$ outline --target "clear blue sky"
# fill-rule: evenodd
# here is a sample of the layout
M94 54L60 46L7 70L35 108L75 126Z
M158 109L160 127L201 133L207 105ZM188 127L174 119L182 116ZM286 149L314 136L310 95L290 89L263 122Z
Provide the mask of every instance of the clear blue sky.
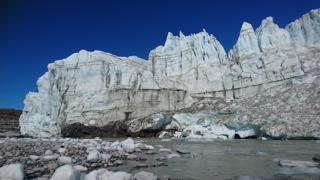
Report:
M216 36L226 50L230 49L236 41L243 21L249 21L256 29L260 24L261 20L267 16L273 16L276 23L282 27L312 9L320 8L320 0L223 0L217 1L211 0L196 0L192 1L182 0L91 0L86 1L76 0L0 0L0 107L23 109L23 98L28 91L36 91L36 81L47 69L47 64L55 60L64 58L82 49L91 50L100 50L123 56L136 55L146 59L149 51L155 47L164 43L168 31L178 34L180 29L185 35L199 32L204 28L210 33Z

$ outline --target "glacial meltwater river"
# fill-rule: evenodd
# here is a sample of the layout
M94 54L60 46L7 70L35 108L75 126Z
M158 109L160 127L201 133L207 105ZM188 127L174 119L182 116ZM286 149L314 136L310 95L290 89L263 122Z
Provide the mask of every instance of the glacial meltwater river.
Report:
M265 141L248 139L248 140L214 141L186 141L178 140L162 141L158 139L139 139L156 147L159 145L174 151L178 148L191 152L191 155L184 155L184 157L171 159L164 161L168 166L152 167L137 169L133 168L134 164L127 163L123 166L114 168L114 170L123 170L129 172L136 172L144 170L154 173L160 178L166 176L172 179L190 179L209 180L238 179L239 176L246 176L257 177L265 179L290 179L289 175L298 179L320 179L320 171L318 168L306 169L310 173L303 174L301 169L283 168L278 165L277 159L300 160L305 160L312 161L312 157L317 153L320 153L320 142L309 140L282 141L278 140L269 140ZM154 155L146 155L149 160L143 163L149 164L156 164L160 162L156 158L161 156L162 153ZM241 178L246 179L246 177Z

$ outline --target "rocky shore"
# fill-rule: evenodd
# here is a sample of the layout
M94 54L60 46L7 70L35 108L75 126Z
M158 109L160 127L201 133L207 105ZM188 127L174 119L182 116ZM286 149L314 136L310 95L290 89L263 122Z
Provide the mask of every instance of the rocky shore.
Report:
M17 110L1 109L0 114L1 125L0 128L0 150L0 179L21 180L26 179L49 180L92 180L115 179L135 179L139 180L166 179L179 179L177 175L158 173L156 169L176 168L180 161L191 161L200 154L186 150L178 145L166 147L167 144L159 145L149 145L145 143L143 139L120 138L104 140L99 138L82 139L74 138L27 138L20 135L18 121L21 111ZM320 160L320 155L315 155L314 157L310 156L310 161L300 160L274 159L274 164L280 168L279 172L282 176L276 175L266 179L288 179L292 178L300 179L317 177L320 172L319 164ZM233 137L238 134L240 138L250 137L251 133L247 130L239 131L232 131L225 128L211 128L221 133L219 140L231 139L226 137ZM190 137L195 138L198 142L201 139L206 140L200 132L204 133L203 129L191 129L190 134L182 133L183 138L177 137L178 141L191 140ZM174 118L181 123L191 119L190 123L193 123L193 116L188 115ZM173 136L169 134L162 134L161 138L157 142L166 141ZM232 179L260 179L252 176L237 176ZM260 156L264 156L266 152L260 151L255 155ZM141 127L154 127L151 125L141 124ZM81 129L74 128L73 131L81 131ZM199 179L194 177L186 179ZM263 136L261 139L266 140ZM307 174L307 176L301 175L302 174Z
M201 157L203 153L219 152L219 148L204 150L195 150L194 144L185 143L181 144L177 140L170 143L161 143L163 145L155 145L166 141L154 141L151 146L142 139L114 139L104 140L99 138L89 139L58 138L44 139L18 138L2 138L0 141L0 179L21 180L27 179L42 180L103 180L107 179L118 180L129 180L184 179L201 179L201 177L197 178L189 178L183 177L179 178L181 172L174 174L167 169L175 169L186 163L190 165L183 165L192 171L192 163L196 164L203 161ZM320 154L316 154L304 160L300 158L281 158L279 159L270 157L269 163L273 164L273 168L279 169L279 174L274 175L270 174L271 177L236 176L230 179L269 179L294 179L317 178L320 173ZM270 151L258 150L254 155L248 151L245 153L241 152L234 151L227 145L227 149L223 150L228 156L236 156L251 157L250 159L257 159L267 157ZM223 168L218 169L214 169L207 167L213 171L208 174L213 174L217 171L223 170ZM228 141L220 141L220 147L224 147L224 143ZM238 145L240 141L230 143ZM315 140L314 145L319 144ZM193 149L187 148L191 145ZM251 142L255 140L246 140Z
M141 141L129 138L122 141L105 141L99 138L91 139L72 139L68 138L62 139L42 139L20 138L6 138L0 140L0 177L14 180L31 179L72 180L83 179L87 180L118 179L137 179L141 180L148 179L159 179L156 175L143 170L149 167L167 166L166 162L168 159L181 158L186 158L190 157L190 153L182 149L172 150L168 149L161 146L157 147L145 144ZM118 171L125 166L131 172ZM157 159L156 163L148 161L150 158ZM169 177L160 177L163 179L169 179Z

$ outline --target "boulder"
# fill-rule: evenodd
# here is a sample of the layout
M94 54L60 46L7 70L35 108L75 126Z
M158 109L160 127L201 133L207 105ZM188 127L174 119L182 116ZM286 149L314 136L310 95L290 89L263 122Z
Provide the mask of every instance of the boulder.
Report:
M22 164L12 164L8 165L5 165L0 168L0 179L9 180L24 180L24 169Z
M74 166L68 165L64 165L62 166L57 169L56 170L50 179L51 180L79 180L80 178L80 172L73 167Z
M158 178L157 176L152 173L144 171L140 171L142 172L139 172L134 175L134 179L137 180L157 180Z
M105 153L101 154L101 158L106 161L110 161L108 160L112 157L111 154L103 154Z
M135 147L134 140L131 138L127 138L127 139L121 142L121 146L125 152L126 152L130 153L134 151Z
M83 180L100 180L101 177L104 173L105 175L103 176L110 176L105 174L106 173L111 173L113 172L106 170L108 169L97 169L99 170L94 170L89 173L85 175L84 174Z
M315 154L312 159L314 161L320 163L320 154Z
M100 159L101 155L99 151L95 150L91 151L90 151L87 157L87 160L90 161L96 161Z

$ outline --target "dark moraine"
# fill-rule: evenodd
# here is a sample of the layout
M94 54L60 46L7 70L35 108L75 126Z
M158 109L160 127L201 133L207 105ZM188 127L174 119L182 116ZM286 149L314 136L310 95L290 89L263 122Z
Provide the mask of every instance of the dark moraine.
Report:
M16 136L20 136L19 118L22 112L21 110L11 109L0 109L0 137L4 137L11 136L9 137Z

